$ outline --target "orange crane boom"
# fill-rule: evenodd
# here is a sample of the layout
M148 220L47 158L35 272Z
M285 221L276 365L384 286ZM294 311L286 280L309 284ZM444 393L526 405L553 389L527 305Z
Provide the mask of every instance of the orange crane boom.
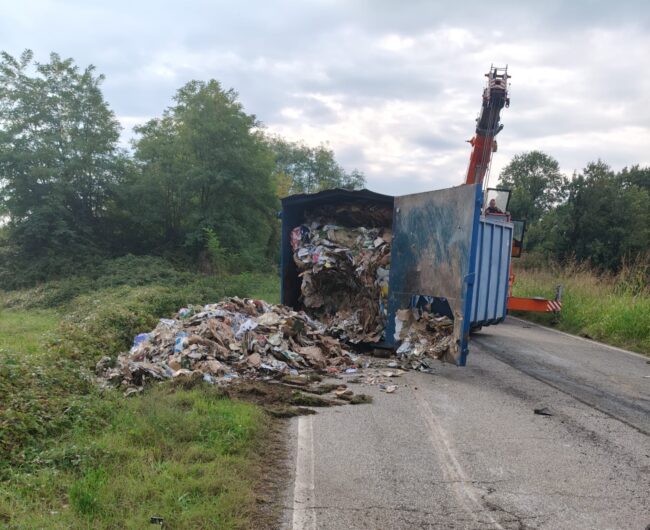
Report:
M490 165L492 151L496 151L496 135L504 128L500 121L500 113L504 106L509 108L508 81L507 65L504 69L492 66L486 75L488 79L483 94L481 111L477 121L475 136L468 142L473 146L466 178L466 184L482 183Z

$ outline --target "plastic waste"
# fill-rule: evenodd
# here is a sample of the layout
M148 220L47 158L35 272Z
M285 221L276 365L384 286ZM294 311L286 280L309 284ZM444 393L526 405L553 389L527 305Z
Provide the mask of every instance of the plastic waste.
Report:
M185 348L187 344L188 333L184 331L177 333L174 344L174 353L181 353Z

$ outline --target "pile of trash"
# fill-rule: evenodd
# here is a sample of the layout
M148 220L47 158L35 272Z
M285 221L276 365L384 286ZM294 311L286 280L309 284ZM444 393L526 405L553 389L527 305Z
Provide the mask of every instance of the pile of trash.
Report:
M372 343L381 340L386 322L392 234L390 227L391 210L384 208L344 204L339 206L322 208L312 214L305 223L294 228L291 233L293 257L301 278L301 302L311 315L323 322L331 334L353 344L364 342Z
M115 366L109 357L102 358L97 365L96 371L101 381L126 389L126 394L140 391L147 381L175 378L184 375L200 374L206 381L213 383L227 382L242 377L249 379L268 379L288 374L295 375L306 369L335 372L347 370L360 360L337 339L327 334L324 325L302 312L296 312L284 306L269 304L265 301L232 297L215 304L181 309L174 319L161 319L153 331L136 336L131 350L118 356Z
M455 363L451 349L454 343L454 338L453 334L454 324L452 319L446 316L441 316L431 312L428 307L420 308L414 308L398 310L396 316L396 334L401 342L396 352L397 357L403 359L414 369L426 370L431 368L431 360L435 359Z

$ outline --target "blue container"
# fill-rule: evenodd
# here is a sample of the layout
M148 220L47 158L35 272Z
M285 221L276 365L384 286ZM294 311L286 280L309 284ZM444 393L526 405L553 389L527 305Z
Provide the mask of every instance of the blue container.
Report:
M291 230L303 223L310 212L319 207L339 205L343 203L357 203L361 205L393 207L394 197L380 194L367 190L352 191L339 189L332 189L313 194L297 194L282 199L281 224L281 303L294 308L298 308L301 282L298 276L298 270L293 260L291 242Z
M513 224L497 217L488 216L480 219L478 227L478 244L476 256L476 271L470 318L472 326L483 326L500 323L505 318L509 285L510 263L513 233Z
M463 366L468 352L469 332L472 327L499 323L505 318L513 226L502 218L482 217L481 212L483 196L480 185L464 185L452 188L403 196L393 197L368 191L330 190L314 194L295 195L282 199L281 302L299 309L300 285L297 268L293 262L290 238L291 230L303 222L309 212L318 207L346 203L359 203L371 206L389 206L393 208L393 236L389 282L389 306L384 346L395 347L399 344L396 335L396 316L399 309L413 307L424 299L437 312L454 318L455 345L452 354L457 364Z

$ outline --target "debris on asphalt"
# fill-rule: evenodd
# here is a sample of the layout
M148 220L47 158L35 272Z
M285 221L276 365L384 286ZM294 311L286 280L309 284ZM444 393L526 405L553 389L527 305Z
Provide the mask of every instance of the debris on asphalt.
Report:
M181 312L173 319L161 319L156 328L149 333L138 335L130 351L118 356L115 366L111 366L110 358L101 358L96 368L100 379L106 383L122 387L128 393L138 392L147 381L162 380L197 374L210 383L227 383L242 377L249 379L272 379L309 370L355 373L357 364L365 362L337 339L327 334L324 326L304 313L294 311L284 306L269 304L260 300L235 298Z
M451 344L453 324L451 319L426 312L426 308L398 311L398 332L401 344L396 352L397 360L371 359L354 351L355 345L344 342L344 337L350 340L350 328L340 334L340 320L332 329L336 314L325 324L304 312L258 300L233 297L214 304L181 308L172 319L161 319L154 330L136 335L130 350L121 354L115 359L103 356L95 367L101 385L119 387L126 397L141 392L147 383L175 379L202 380L212 384L227 385L244 380L280 383L296 390L289 402L296 406L328 406L343 403L368 403L370 398L353 394L345 384L317 383L324 377L378 386L387 393L394 393L398 386L393 380L410 368L431 373L435 359L443 359ZM316 396L334 393L331 399Z
M301 279L301 302L309 313L326 325L329 333L353 344L362 342L371 343L381 341L386 323L392 233L390 227L392 211L386 208L345 204L334 207L325 207L313 212L305 223L294 228L291 233L293 257Z
M402 309L397 311L396 320L396 334L402 342L396 352L398 358L404 359L412 369L424 371L430 371L433 367L431 359L445 360L454 362L450 349L453 344L453 320L446 316L440 316L428 311L426 306L422 308Z
M553 416L553 413L546 407L541 407L543 408L538 408L534 409L534 414L538 415L549 416Z

